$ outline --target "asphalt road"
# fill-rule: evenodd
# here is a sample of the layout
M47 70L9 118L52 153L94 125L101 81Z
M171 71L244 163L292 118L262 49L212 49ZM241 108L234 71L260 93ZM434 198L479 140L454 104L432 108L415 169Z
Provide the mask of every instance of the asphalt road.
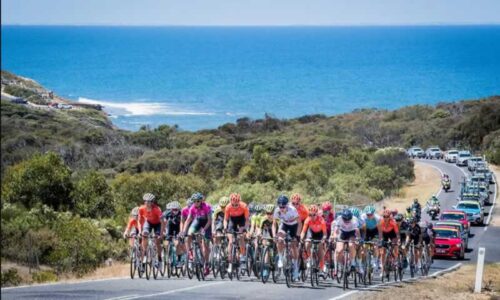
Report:
M1 290L2 299L94 299L123 300L144 298L153 299L275 299L305 299L309 298L320 299L336 299L348 296L356 291L356 289L344 291L338 284L329 279L316 288L311 288L308 283L298 283L292 288L287 288L284 282L263 284L255 279L244 278L241 282L208 278L205 282L200 282L195 279L165 279L153 280L122 278L105 280L63 284L65 283L11 288L5 288ZM486 246L486 262L500 262L500 246L495 237L500 236L500 227L472 227L473 236L468 243L470 249L462 263L472 262L476 260L478 246ZM451 209L455 203L459 190L459 183L467 174L467 170L441 161L431 161L421 160L450 175L452 182L452 190L447 193L439 191L438 196L441 201L442 209ZM430 270L430 274L446 270L461 262L454 259L436 259ZM370 290L375 287L367 287L358 289ZM375 285L380 285L380 281L376 280ZM496 186L491 185L492 192ZM405 278L409 278L409 274L405 274ZM420 199L421 204L425 199Z

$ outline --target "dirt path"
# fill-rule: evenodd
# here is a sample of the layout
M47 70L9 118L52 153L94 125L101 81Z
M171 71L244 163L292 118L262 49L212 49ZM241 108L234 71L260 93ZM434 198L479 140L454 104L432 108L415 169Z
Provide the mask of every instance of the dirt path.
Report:
M440 180L441 176L438 170L427 164L416 161L415 164L415 180L411 184L404 187L401 191L399 195L385 200L381 203L388 208L396 208L400 212L404 212L407 207L410 206L414 198L418 198L422 206L434 194L436 194L440 188Z

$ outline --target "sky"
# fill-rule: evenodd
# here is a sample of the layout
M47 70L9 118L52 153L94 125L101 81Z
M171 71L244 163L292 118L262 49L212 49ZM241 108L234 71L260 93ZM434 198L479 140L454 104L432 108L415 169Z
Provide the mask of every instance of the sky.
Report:
M2 25L126 25L133 26L148 25L157 26L166 25L189 26L276 26L303 25L321 26L336 25L414 25L437 24L500 24L500 0L1 0Z

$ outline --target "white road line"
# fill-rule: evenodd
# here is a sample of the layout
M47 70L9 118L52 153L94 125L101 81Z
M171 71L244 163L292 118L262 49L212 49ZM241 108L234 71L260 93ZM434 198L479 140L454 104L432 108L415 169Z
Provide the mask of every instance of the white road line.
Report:
M40 284L26 285L11 287L2 287L1 290L21 289L22 288L33 288L45 286L62 285L76 284L97 282L108 281L120 280L129 278L131 277L127 276L125 277L117 277L102 279L89 280L81 281L77 281L57 282Z
M498 186L498 182L496 177L494 173L492 171L492 175L494 179L495 184L494 195L493 202L491 207L489 213L486 223L486 225L489 225L490 221L491 221L492 213L496 203L497 194ZM485 232L486 230L487 226L486 228L485 226Z
M134 295L128 295L117 297L104 299L107 300L122 300L126 299L130 297L134 297L139 295L136 294L132 294Z
M337 300L345 298L354 294L357 293L365 291L369 291L374 288L381 287L388 287L388 286L401 283L400 281L396 282L392 281L394 282L382 283L378 284L369 286L365 288L361 288L360 290L354 290L338 296L328 299L331 300ZM424 277L420 276L420 277L404 279L402 282L410 282L415 281L426 278L432 277L436 277L443 273L446 273L454 270L458 268L462 265L462 263L458 263L444 270L438 271L435 272L429 275Z
M205 287L222 284L230 282L228 281L219 281L221 282L216 282L199 285L183 288L171 290L168 291L151 294L141 295L134 295L127 297L123 297L117 299L121 300L130 300L134 299L147 298L151 297L160 296L181 292L192 290ZM117 298L110 298L108 299L104 299L107 300L113 300Z

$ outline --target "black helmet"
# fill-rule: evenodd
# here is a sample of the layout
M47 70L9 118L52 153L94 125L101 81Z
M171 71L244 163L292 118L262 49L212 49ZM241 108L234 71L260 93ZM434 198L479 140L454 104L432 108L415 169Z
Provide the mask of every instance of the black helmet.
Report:
M347 209L347 208L343 210L341 215L343 220L348 221L352 219L353 215L353 214L350 209L349 211L349 209Z
M277 198L277 202L278 206L284 206L288 205L289 199L285 195L281 195Z

